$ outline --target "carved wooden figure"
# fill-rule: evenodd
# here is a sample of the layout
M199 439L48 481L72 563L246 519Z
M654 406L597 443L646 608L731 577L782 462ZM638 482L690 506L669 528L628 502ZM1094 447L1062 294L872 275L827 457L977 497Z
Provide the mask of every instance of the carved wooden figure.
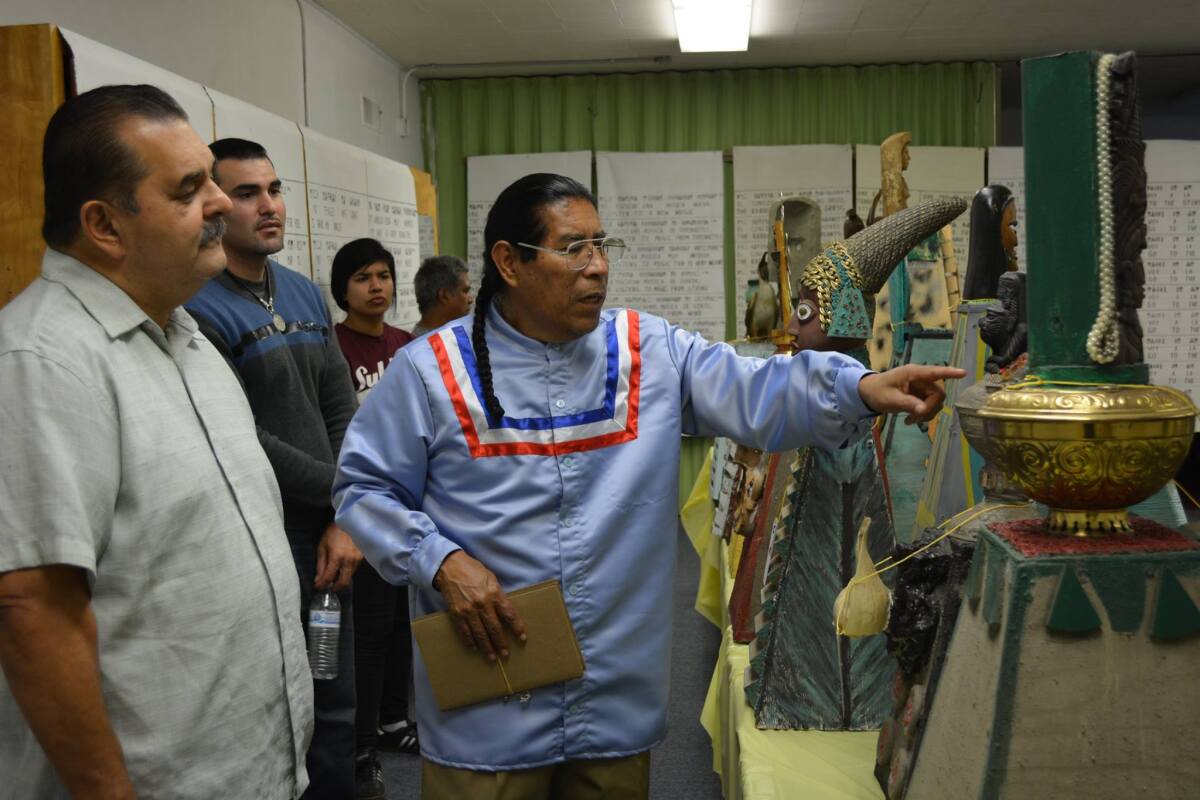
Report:
M1003 185L992 184L976 192L971 208L971 243L963 298L967 300L988 300L997 298L997 287L1001 274L1018 269L1016 250L1018 242L1015 201L1010 190Z
M794 301L800 268L821 251L821 208L817 202L805 197L790 197L782 200L773 206L770 219L775 220L782 211L784 233L788 251L788 259L791 266L791 283L789 294ZM768 233L768 246L773 266L772 277L778 279L779 252L772 231Z
M747 339L761 339L766 337L778 326L780 315L777 292L772 284L769 268L770 262L770 254L765 252L757 267L758 283L748 302L745 314L745 334Z
M998 373L1028 349L1028 322L1026 308L1026 277L1024 273L1013 272L1001 275L998 282L997 297L998 307L988 309L985 317L980 325L979 335L983 342L991 348L992 354L987 358L986 369L989 373Z
M871 557L878 562L894 548L895 537L873 438L867 436L835 452L810 449L799 451L783 518L772 534L765 565L762 608L753 644L746 693L760 728L869 729L878 725L887 710L891 669L881 637L839 638L831 625L833 601L852 576L856 535L864 517L873 519L866 538ZM838 350L865 362L872 296L915 243L945 225L965 209L965 202L934 201L892 216L844 241L831 244L801 271L797 308L789 327L799 349Z
M951 231L947 228L917 243L902 270L897 268L877 294L875 326L869 344L871 364L875 369L882 370L901 362L909 335L923 329L949 329L960 293L957 262ZM903 174L909 165L912 136L907 132L898 132L885 139L880 148L881 188L873 202L867 226L908 206L909 190Z
M881 187L880 192L883 208L883 216L889 216L908 207L909 192L903 173L909 167L910 157L908 148L912 140L911 132L898 132L885 139L880 148L881 166Z
M967 445L953 409L958 396L982 378L986 371L995 373L994 362L984 345L990 346L993 353L1005 352L1004 366L1025 351L1026 343L1015 317L1005 316L1002 322L997 308L997 283L1004 280L1006 300L1001 305L1016 314L1023 306L1023 274L1009 271L1016 269L1016 250L1015 207L1010 190L999 184L980 189L972 201L971 214L973 235L965 284L966 299L958 308L950 364L966 371L966 378L948 382L946 404L937 418L927 468L923 475L913 528L907 536L918 538L925 529L936 525L980 501L982 494L978 476L983 463L981 456ZM995 339L989 339L985 333L989 325L995 330Z
M751 527L742 551L729 601L729 611L733 640L740 644L750 643L755 637L755 620L761 609L763 577L766 571L767 550L774 529L787 515L783 509L786 496L792 485L792 476L797 456L796 450L767 455L762 495L754 511Z

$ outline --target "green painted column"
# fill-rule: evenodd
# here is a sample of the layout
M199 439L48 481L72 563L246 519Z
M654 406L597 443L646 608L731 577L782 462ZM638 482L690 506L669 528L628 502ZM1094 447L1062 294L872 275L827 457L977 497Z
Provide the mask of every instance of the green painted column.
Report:
M1099 226L1096 148L1095 71L1099 53L1073 52L1022 61L1023 128L1026 192L1029 352L1030 373L1047 380L1130 383L1147 383L1149 370L1145 364L1097 365L1086 352L1086 338L1096 318L1099 300L1098 265Z

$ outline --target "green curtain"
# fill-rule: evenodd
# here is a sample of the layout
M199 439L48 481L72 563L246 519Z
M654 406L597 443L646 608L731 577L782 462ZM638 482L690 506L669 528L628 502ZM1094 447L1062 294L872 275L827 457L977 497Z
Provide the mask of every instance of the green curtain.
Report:
M836 144L878 143L897 130L911 130L915 144L935 146L989 146L995 143L999 76L993 63L959 63L757 69L518 78L422 80L425 162L437 185L441 252L466 256L466 160L468 156L577 150L646 151L723 150L737 145ZM733 336L736 296L734 286L732 164L726 163L726 283L728 334Z

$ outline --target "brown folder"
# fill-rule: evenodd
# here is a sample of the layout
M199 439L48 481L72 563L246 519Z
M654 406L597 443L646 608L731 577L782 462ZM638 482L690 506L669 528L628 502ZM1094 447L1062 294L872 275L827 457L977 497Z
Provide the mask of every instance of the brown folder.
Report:
M558 581L551 580L510 591L507 595L526 626L527 640L522 644L506 629L510 645L509 658L493 662L480 652L468 648L447 613L443 612L420 617L412 621L412 631L420 650L439 709L445 711L567 680L581 677L586 667L568 615Z

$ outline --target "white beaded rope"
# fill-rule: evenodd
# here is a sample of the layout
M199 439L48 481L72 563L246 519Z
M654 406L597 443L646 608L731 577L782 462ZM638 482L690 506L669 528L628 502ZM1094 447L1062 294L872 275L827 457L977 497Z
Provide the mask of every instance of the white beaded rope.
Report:
M1112 171L1110 157L1110 100L1111 66L1116 56L1106 53L1099 59L1096 78L1096 153L1098 173L1098 204L1100 232L1098 273L1099 283L1099 303L1097 317L1087 337L1087 352L1092 361L1101 364L1111 363L1117 355L1120 341L1115 293L1115 271L1113 262L1114 242L1114 228L1112 202Z

